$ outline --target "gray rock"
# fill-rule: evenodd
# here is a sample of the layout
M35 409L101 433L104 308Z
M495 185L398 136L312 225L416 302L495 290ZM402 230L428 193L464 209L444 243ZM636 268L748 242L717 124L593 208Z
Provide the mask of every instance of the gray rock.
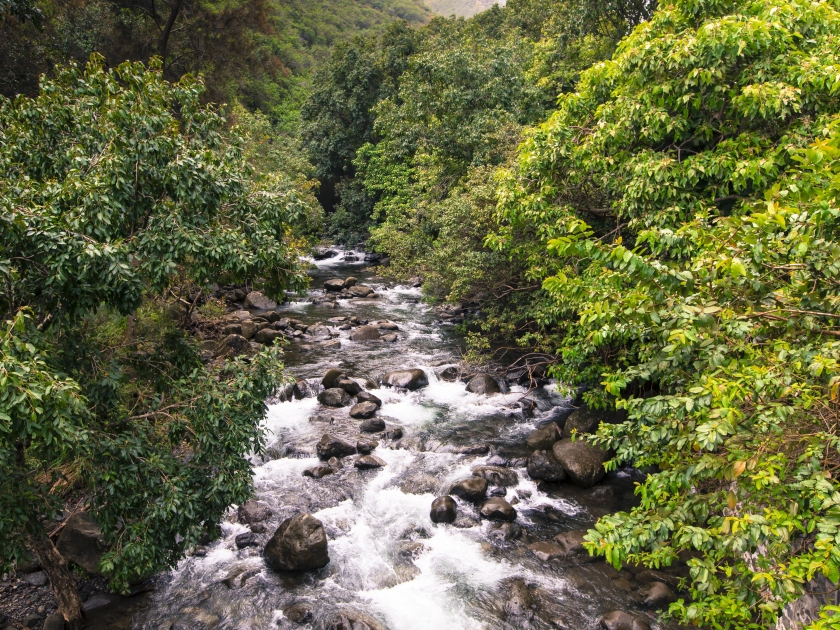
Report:
M23 579L27 582L33 586L39 587L46 586L49 582L47 574L43 571L37 571L24 576Z
M398 340L398 336L394 333L390 333L382 336L381 339L383 342L390 343L394 343Z
M523 621L533 619L535 605L529 589L523 580L513 580L510 584L504 606L504 609L508 620L517 619Z
M384 379L384 383L391 386L404 388L413 391L419 389L428 385L428 378L423 370L419 369L404 370L391 372L385 375Z
M246 547L253 546L257 546L256 535L252 532L246 532L241 534L240 534L235 537L235 545L237 549L242 549Z
M539 450L534 452L528 461L527 468L528 475L533 479L554 482L562 481L566 479L566 473L559 461L556 459L551 451Z
M634 615L621 611L613 611L604 615L600 620L600 626L602 630L650 630L650 626L640 618Z
M361 391L361 387L354 379L346 378L340 378L335 382L335 386L344 390L348 395L353 396L357 395Z
M363 419L370 418L375 415L378 407L374 402L360 402L351 407L349 414L352 418ZM383 427L384 429L384 422Z
M369 402L375 404L377 408L381 407L382 402L379 398L369 392L365 391L360 391L356 397L358 402Z
M587 532L580 530L574 530L561 533L554 537L554 543L560 548L556 557L577 562L591 562L597 559L588 552L583 546L584 538Z
M466 386L466 390L470 392L482 395L488 395L501 392L499 386L495 379L489 375L485 374L480 374L473 377Z
M483 500L486 496L488 486L488 482L485 478L474 476L459 481L454 484L450 490L451 495L457 496L466 501L473 502L478 502Z
M263 328L256 332L253 338L255 342L265 345L273 345L277 339L285 337L282 331L276 330L269 328Z
M493 485L502 486L514 486L518 484L518 476L516 471L499 466L492 466L485 465L474 467L471 472L475 476L484 478Z
M378 329L374 326L361 326L351 333L350 338L353 341L366 341L377 340L381 338L381 335Z
M435 493L439 485L438 480L433 476L426 474L418 474L407 479L401 484L400 489L404 494L428 494Z
M363 455L367 455L371 453L378 445L378 440L359 440L356 445L356 448L359 453Z
M508 543L518 539L521 535L521 529L518 524L510 522L491 522L488 527L487 532L488 538L497 543Z
M375 417L362 421L359 428L362 433L377 433L385 430L386 426L384 420L381 418Z
M87 613L98 608L102 608L113 604L119 602L122 598L118 595L110 593L100 592L94 594L84 601L83 607Z
M361 298L365 298L370 296L375 292L371 287L363 285L356 285L348 288L349 293L354 297Z
M363 470L383 467L387 463L379 457L372 455L363 455L354 462L354 467L358 469Z
M398 331L399 329L398 325L394 323L390 322L377 322L377 326L380 330L393 331Z
M372 617L354 610L345 610L331 618L329 622L326 626L325 630L387 630L385 626Z
M546 450L551 448L553 444L561 439L561 432L555 423L551 422L533 431L526 439L526 443L529 448L533 450Z
M637 594L637 602L643 606L653 608L662 608L677 600L676 596L669 586L661 582L652 582L641 587Z
M295 399L301 400L309 396L311 392L309 385L305 380L297 380L293 386L292 393Z
M453 523L457 516L457 505L452 497L448 496L443 496L435 499L432 503L430 517L433 523Z
M325 434L316 445L316 452L320 458L326 460L332 457L341 457L351 455L355 453L355 447L347 442L329 434Z
M223 333L226 335L234 334L241 335L242 333L242 328L240 324L236 323L226 325L223 329Z
M248 341L244 336L236 334L230 334L218 344L217 356L221 356L230 357L250 352L250 345Z
M325 289L329 292L339 292L345 288L345 280L337 278L332 278L334 279L329 279L324 282Z
M542 562L546 562L560 558L565 558L565 554L563 548L556 543L544 541L540 541L529 545L528 546L529 550Z
M247 308L262 310L273 310L277 308L278 304L260 292L253 291L245 297L244 304Z
M341 370L337 368L330 368L326 373L323 378L321 382L322 386L326 389L331 389L337 387L336 382L340 379L346 377L346 374Z
M283 609L283 614L285 618L296 624L303 624L312 621L314 617L312 609L309 604L303 603L296 603Z
M318 394L317 399L323 405L331 407L342 407L351 404L352 400L351 396L341 388L335 387L333 388L327 389Z
M399 427L395 427L390 429L384 433L383 437L392 440L398 440L402 438L404 434L403 429Z
M553 455L558 460L568 476L574 483L581 487L590 487L600 481L605 475L604 463L608 458L608 453L599 447L591 445L585 439L578 439L574 441L570 439L564 439L554 444L552 448Z
M242 332L242 336L249 340L253 338L257 331L257 326L252 320L248 319L241 322L240 327Z
M80 566L90 573L98 575L98 565L101 557L108 549L101 531L98 525L87 512L77 512L67 520L56 546L58 551L64 559Z
M272 511L266 503L253 500L249 500L238 508L238 518L241 524L250 525L268 520L272 515Z
M273 569L279 571L305 571L317 569L326 566L329 562L326 534L322 524L319 520L308 514L299 514L282 522L264 549L264 556L267 564Z
M480 510L481 517L489 520L500 521L506 521L511 522L515 520L517 514L515 509L505 500L499 497L494 497L487 500L482 506Z

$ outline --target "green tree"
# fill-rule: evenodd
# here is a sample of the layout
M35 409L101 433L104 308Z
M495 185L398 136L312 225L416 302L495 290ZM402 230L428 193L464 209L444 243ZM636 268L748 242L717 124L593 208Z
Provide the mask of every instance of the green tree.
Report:
M294 190L278 180L253 178L236 135L227 133L223 116L201 104L202 82L187 77L174 85L163 81L160 65L125 64L106 72L99 57L84 69L58 68L55 80L43 79L39 97L0 101L0 310L7 322L0 327L0 555L5 566L29 546L47 572L66 622L75 629L82 623L81 603L67 568L48 537L44 521L57 513L68 490L85 496L111 547L99 566L117 587L174 565L203 532L214 530L229 505L246 499L252 485L248 453L260 450L264 402L283 376L277 353L269 351L214 367L202 365L197 346L173 322L163 298L176 286L201 286L215 278L262 280L269 295L306 285L291 230L306 209Z

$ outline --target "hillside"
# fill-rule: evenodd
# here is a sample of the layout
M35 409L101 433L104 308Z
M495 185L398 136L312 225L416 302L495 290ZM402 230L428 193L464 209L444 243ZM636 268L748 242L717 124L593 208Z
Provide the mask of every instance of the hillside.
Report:
M426 0L425 4L435 13L447 17L453 15L461 17L470 17L490 8L494 3L504 7L507 0Z

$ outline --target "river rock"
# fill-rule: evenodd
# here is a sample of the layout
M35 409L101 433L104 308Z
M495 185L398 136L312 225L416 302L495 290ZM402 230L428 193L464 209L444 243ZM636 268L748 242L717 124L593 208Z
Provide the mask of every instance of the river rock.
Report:
M430 517L433 523L453 523L457 516L457 506L453 498L449 496L443 496L435 499L432 503Z
M482 395L488 395L501 392L499 386L495 379L489 375L485 374L480 374L473 377L466 386L466 390L470 392Z
M264 549L264 556L267 564L273 569L279 571L305 571L317 569L327 565L329 560L326 535L322 524L319 520L308 514L298 514L282 522Z
M65 626L64 617L57 613L55 613L48 616L45 621L42 630L64 630Z
M333 467L325 464L319 464L319 465L303 470L303 476L310 477L316 479L320 479L328 475L335 473L336 471Z
M383 467L387 463L379 457L372 455L363 455L354 462L354 467L358 469L363 470Z
M292 393L295 399L301 400L309 396L311 392L309 385L305 380L297 380L293 386Z
M391 372L385 375L384 379L384 383L391 386L404 388L413 391L419 389L428 385L428 378L423 370L419 369L404 370Z
M362 433L375 433L384 431L386 427L385 422L382 418L373 417L363 421L359 428ZM361 403L365 405L370 403Z
M626 421L626 412L623 410L611 411L590 409L587 405L583 405L569 416L566 421L563 432L565 436L571 436L574 431L585 434L591 434L596 432L601 422L608 424L616 424Z
M334 386L343 389L346 393L352 397L357 395L361 390L361 386L354 380L346 377L337 379Z
M382 402L379 398L369 392L365 391L361 391L357 394L356 398L359 403L364 402L373 403L377 408L381 407Z
M517 515L516 511L506 500L499 497L494 497L487 500L482 506L480 510L481 517L491 520L498 521L514 521Z
M325 630L387 630L385 626L380 623L374 618L360 612L352 610L345 610L331 618Z
M356 278L351 276L352 277L347 277L344 281L344 288L348 288L356 285L357 284L357 280Z
M350 409L349 415L354 418L361 419L371 418L376 413L378 406L371 402L359 402ZM384 422L383 427L384 429Z
M258 310L273 310L277 308L278 304L273 300L267 297L262 292L252 291L245 297L244 304L247 308Z
M404 434L402 427L395 427L386 431L382 436L390 440L398 440L402 438Z
M559 558L564 558L566 555L562 547L555 543L546 541L541 541L528 545L528 549L542 562L547 562Z
M291 605L283 609L283 616L293 623L300 625L312 621L314 617L312 609L310 605L306 603L299 602Z
M98 566L101 557L108 549L103 535L99 526L87 512L77 512L68 518L55 547L63 558L80 566L92 574L98 574Z
M49 582L47 574L43 571L35 571L24 576L23 580L33 586L38 587L46 586Z
M572 440L567 438L555 443L552 449L554 457L558 460L568 476L577 486L588 488L600 481L605 475L604 463L608 458L608 454L605 450L593 445L582 439Z
M343 389L336 387L334 388L327 389L318 394L317 400L323 405L331 407L341 407L349 405L352 401L351 396Z
M277 339L284 337L283 331L275 330L268 328L262 328L256 332L253 338L255 342L265 345L273 345Z
M539 450L534 452L528 461L527 468L528 475L535 480L542 480L552 482L558 482L566 479L566 473L559 461L553 455L551 451Z
M324 285L325 289L329 292L339 292L345 288L345 282L343 279L335 278L325 280Z
M521 529L518 524L510 522L492 522L488 525L487 532L488 538L497 543L508 543L513 541L521 536Z
M519 480L516 471L499 466L492 466L485 465L474 467L471 472L475 476L484 478L491 484L499 486L513 486L517 485Z
M450 367L445 368L437 373L438 379L449 382L453 382L457 380L460 374L459 369L455 367L450 366Z
M405 480L400 486L400 490L406 494L426 494L435 493L439 485L438 480L433 476L426 474L417 474Z
M485 498L488 486L488 481L482 477L474 476L459 481L454 484L450 490L450 494L461 498L466 501L473 502L477 502L481 501Z
M244 336L237 334L230 334L219 343L217 353L218 356L230 357L246 353L250 351L250 345L248 341Z
M377 440L358 440L356 446L356 448L359 453L363 455L367 455L371 453L379 444Z
M327 460L332 457L341 457L355 454L355 447L347 442L329 434L325 434L316 445L316 452L321 459Z
M391 331L395 331L399 330L398 325L391 322L383 321L377 323L377 327L381 330Z
M224 326L223 330L223 334L228 335L233 334L242 335L242 326L238 323L232 323Z
M508 620L515 619L526 621L532 619L534 615L533 609L535 605L529 589L526 583L522 580L513 580L509 587L506 600L504 605L504 609Z
M341 378L347 377L346 376L345 372L337 368L332 368L327 371L322 379L321 384L326 389L336 388L336 382Z
M592 562L598 559L588 553L583 544L586 532L579 530L573 530L561 533L554 537L554 542L560 549L559 557L568 560L572 560L576 562Z
M394 333L390 333L388 334L382 335L381 340L382 341L386 343L394 343L398 340L398 336Z
M249 500L238 507L237 514L241 524L250 525L268 520L272 515L272 511L268 505L262 502L253 500Z
M357 285L349 287L348 291L353 297L362 298L370 297L369 296L375 292L371 287L363 285Z
M255 533L251 532L244 532L246 533L238 534L235 538L235 545L237 549L242 549L246 547L253 546L257 545Z
M249 340L253 338L257 332L257 328L256 323L249 319L241 322L240 324L240 328L242 332L242 336Z
M555 422L551 422L533 431L526 439L527 446L534 451L550 449L554 443L561 439L561 432Z
M640 618L634 615L621 611L611 611L600 618L600 628L603 630L650 630L650 626Z
M652 582L641 587L637 594L637 602L643 606L653 608L662 608L677 600L676 596L669 586L661 582Z
M368 341L380 339L381 335L378 329L374 326L364 325L366 326L361 326L351 333L350 339L354 341Z

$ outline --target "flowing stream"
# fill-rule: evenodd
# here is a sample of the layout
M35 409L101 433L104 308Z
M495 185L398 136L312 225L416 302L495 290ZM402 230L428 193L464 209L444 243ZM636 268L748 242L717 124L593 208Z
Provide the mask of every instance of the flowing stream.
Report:
M622 609L644 617L653 629L666 627L634 603L639 584L626 571L617 572L602 561L541 561L528 547L565 531L587 529L602 515L633 505L632 484L641 478L632 469L612 473L596 487L584 491L569 483L537 485L525 472L525 437L553 414L562 413L571 404L551 383L527 394L537 404L535 413L522 413L523 386L490 397L466 392L464 382L446 382L435 375L458 360L456 337L420 299L420 289L396 285L362 270L364 264L343 262L341 255L315 264L311 295L324 295L323 280L351 276L376 289L377 299L341 300L338 308L301 301L283 305L284 314L307 323L323 322L340 335L341 348L313 346L302 353L293 342L287 351L287 369L316 388L330 367L339 367L383 401L380 413L389 429L402 428L402 439L382 439L373 453L387 462L381 469L358 471L347 457L341 471L319 479L302 476L303 471L317 464L314 446L326 431L356 441L359 421L348 418L348 409L322 408L314 396L270 405L265 427L269 455L254 459L255 498L271 507L272 514L256 545L237 550L235 536L249 531L232 509L220 539L207 545L206 554L187 557L163 582L133 626L141 630L306 628L325 629L339 611L361 611L389 630L473 630L503 628L541 628L596 629L604 612ZM514 504L522 534L517 540L504 541L490 522L479 520L476 507L458 500L459 518L454 525L433 525L429 515L432 499L446 493L453 482L470 475L471 466L503 462L519 475L516 486L490 489ZM325 524L331 562L321 570L303 574L279 574L266 567L260 551L281 521L299 512L308 512ZM397 342L354 342L329 319L354 316L373 322L385 319L398 325ZM429 377L430 385L413 393L377 386L374 380L389 370L421 367ZM526 611L512 614L510 603L514 585L526 585ZM282 611L300 602L311 610L311 619L299 625ZM491 448L486 455L459 454L483 443Z

